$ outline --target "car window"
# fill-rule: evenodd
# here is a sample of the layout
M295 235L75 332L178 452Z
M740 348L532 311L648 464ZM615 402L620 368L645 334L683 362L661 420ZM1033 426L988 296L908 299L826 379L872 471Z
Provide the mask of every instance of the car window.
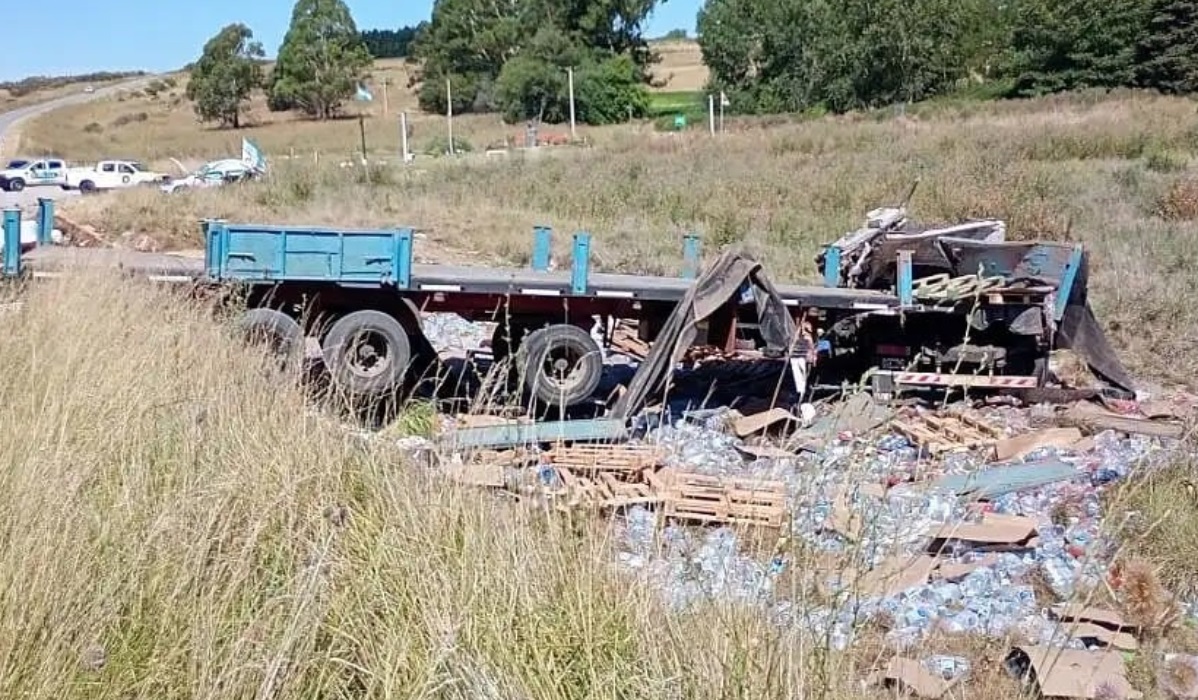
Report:
M59 160L52 160L47 162L50 169L61 169L64 167L64 163Z
M22 169L26 167L30 164L30 161L23 159L15 159L8 162L6 169Z
M111 163L104 163L101 167L101 172L115 172L115 165Z
M132 174L135 172L133 168L126 164L122 164L118 167L121 173Z
M142 171L143 172L147 170L145 166L140 162L131 162L129 165L134 169L138 171Z
M30 169L34 170L38 170L45 169L45 161L37 161L30 164Z

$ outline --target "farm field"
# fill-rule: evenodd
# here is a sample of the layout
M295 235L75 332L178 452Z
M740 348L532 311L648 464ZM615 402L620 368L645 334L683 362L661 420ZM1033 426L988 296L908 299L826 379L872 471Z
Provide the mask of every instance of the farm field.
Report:
M395 425L369 437L319 410L198 304L110 274L43 283L25 290L0 287L0 357L8 358L0 380L0 506L9 516L0 527L0 626L20 632L0 640L0 696L111 698L133 697L685 698L862 700L892 695L862 682L895 652L883 624L860 625L849 650L797 613L834 604L815 578L834 558L804 539L735 528L740 553L761 563L785 554L787 565L760 598L741 597L757 570L697 570L719 541L668 559L621 549L639 535L654 552L682 546L664 533L636 535L637 521L560 512L456 484L405 461L395 444L433 432L432 409L413 404ZM723 247L744 245L777 281L817 283L814 259L821 246L860 224L869 209L894 203L917 180L911 218L934 224L991 216L1007 220L1009 238L1081 241L1091 253L1090 300L1122 360L1153 391L1198 387L1198 119L1191 101L1135 92L1085 93L1020 101L939 100L905 109L825 118L729 118L726 133L710 136L705 124L704 70L692 43L663 47L653 118L628 126L579 130L592 144L489 157L480 153L397 164L397 110L412 110L416 152L435 151L443 141L444 118L417 113L405 63L379 62L368 82L376 98L365 110L372 165L349 164L360 142L356 119L317 123L271 113L256 99L249 129L228 132L199 125L182 95L186 75L177 75L161 90L57 110L24 126L22 148L84 160L125 155L162 168L238 153L241 136L253 137L270 158L270 174L258 182L166 195L149 188L64 200L59 210L113 240L165 251L200 248L197 220L418 229L417 259L470 264L527 264L534 223L555 227L558 265L568 260L568 232L582 228L594 234L592 261L598 270L677 275L683 232L698 231L708 260ZM1162 580L1187 601L1198 595L1198 502L1193 497L1192 437L1186 434L1179 457L1145 480L1127 480L1103 492L1100 507L1147 524L1120 544L1129 601L1144 640L1127 658L1128 678L1150 700L1173 698L1195 683L1188 660L1169 666L1163 652L1198 653L1194 623L1164 624ZM968 678L943 697L996 700L1028 697L1001 663L1013 639L996 640L936 630L911 653L959 655L975 664ZM870 442L851 454L803 461L817 481L825 472L877 487L880 447ZM522 131L489 115L455 118L454 131L480 151ZM1063 502L1050 515L1064 529L1087 503ZM692 128L672 134L653 122L686 111ZM1128 448L1097 439L1091 462ZM1035 580L1037 603L1055 598L1048 581ZM1098 604L1113 605L1114 592L1096 585Z

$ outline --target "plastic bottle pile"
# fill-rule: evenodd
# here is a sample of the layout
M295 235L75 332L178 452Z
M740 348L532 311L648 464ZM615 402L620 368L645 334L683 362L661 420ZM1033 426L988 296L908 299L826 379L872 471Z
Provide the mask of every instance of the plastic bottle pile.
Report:
M644 440L668 447L667 465L700 473L777 479L786 482L793 504L792 537L804 540L812 549L840 557L845 568L867 569L887 558L923 552L930 540L925 534L936 525L960 523L984 511L1029 517L1037 521L1037 545L1027 550L996 555L960 580L930 582L880 597L864 598L838 588L833 575L821 582L834 594L820 606L775 592L775 582L790 563L780 557L763 562L744 554L733 530L666 527L661 542L654 546L655 514L638 507L626 515L620 562L659 588L670 605L681 607L712 597L766 605L780 624L800 624L843 648L853 642L853 630L882 614L890 623L889 641L900 648L915 644L932 631L1005 636L1014 632L1028 642L1082 647L1081 641L1069 640L1044 612L1054 601L1038 600L1030 581L1038 573L1061 601L1077 589L1101 583L1114 545L1102 533L1101 490L1135 471L1151 470L1165 461L1172 448L1155 439L1106 432L1095 436L1093 449L1081 455L1044 449L1025 456L1026 463L1054 455L1077 466L1072 479L1044 487L1020 490L968 508L954 493L895 488L884 497L862 493L861 484L901 483L928 466L905 439L892 434L868 443L850 438L833 440L820 453L803 453L790 458L747 460L737 448L739 440L722 431L720 411L708 411L653 429ZM854 542L826 526L839 497L864 525ZM938 473L959 474L982 469L985 460L970 453L949 454L935 466ZM950 552L957 563L976 562L980 555L963 548ZM1025 416L1008 409L989 418L1018 425Z
M438 353L461 354L468 350L480 348L484 339L489 340L491 331L484 324L468 321L454 313L430 313L422 315L423 332Z

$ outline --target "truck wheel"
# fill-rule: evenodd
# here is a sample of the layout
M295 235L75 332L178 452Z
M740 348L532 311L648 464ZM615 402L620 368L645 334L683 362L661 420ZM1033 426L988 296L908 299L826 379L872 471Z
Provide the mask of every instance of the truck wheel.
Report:
M405 330L398 320L385 313L372 310L363 310L344 315L331 326L322 343L325 364L337 386L355 396L380 396L396 389L401 385L412 356L411 345Z
M79 186L80 191L86 193L94 192L96 189L95 183L90 180L83 180Z
M25 183L22 179L18 178L13 179L8 181L7 189L11 192L18 192L22 191L25 187Z
M272 352L278 356L285 368L290 368L302 355L305 344L304 334L298 322L283 312L267 308L255 308L245 311L238 321L238 327L247 342L266 344Z
M602 378L603 360L601 349L588 332L576 326L565 324L556 324L536 330L525 337L516 354L516 364L520 371L522 382L532 397L546 404L565 407L576 405L590 397L597 388Z

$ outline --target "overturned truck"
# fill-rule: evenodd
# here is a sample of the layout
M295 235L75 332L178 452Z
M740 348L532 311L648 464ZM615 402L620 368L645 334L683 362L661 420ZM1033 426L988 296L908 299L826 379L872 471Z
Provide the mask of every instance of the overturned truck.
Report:
M786 393L795 399L866 378L879 396L920 388L1031 389L1046 384L1050 350L1073 348L1115 392L1132 392L1131 380L1104 338L1086 299L1088 257L1079 245L1008 242L1002 221L975 221L942 228L918 226L898 207L871 211L864 226L828 246L818 258L823 285L773 284L760 261L726 250L699 275L696 238L685 240L683 274L673 277L591 272L589 233L575 233L569 270L548 270L551 231L536 227L530 267L516 268L414 264L412 229L358 230L206 222L204 260L112 249L80 249L50 244L49 236L31 251L19 251L19 212L5 212L5 277L58 277L82 266L118 267L129 273L198 290L246 287L242 325L248 334L269 336L285 353L316 344L333 386L366 399L392 395L418 382L438 362L421 321L426 312L451 312L470 320L498 323L491 345L495 358L515 365L520 393L529 402L561 409L604 403L595 397L616 320L635 321L637 338L649 348L620 398L606 409L625 420L668 387L681 359L696 346L708 346L730 358L749 353L789 377Z

